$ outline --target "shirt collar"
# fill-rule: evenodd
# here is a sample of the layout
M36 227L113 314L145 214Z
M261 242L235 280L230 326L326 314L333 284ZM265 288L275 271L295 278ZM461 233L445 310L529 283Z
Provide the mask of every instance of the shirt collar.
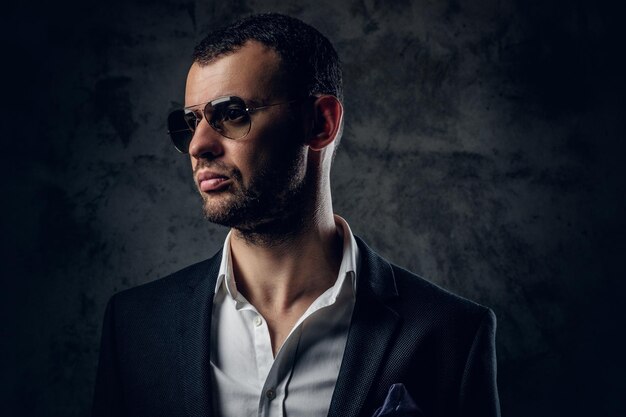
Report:
M224 282L228 294L234 299L237 299L238 293L234 277L230 241L232 230L230 230L225 239L224 244L221 262L215 289L216 294Z
M356 241L346 220L335 214L334 219L340 235L343 239L343 253L338 275L335 285L331 287L329 295L332 300L336 299L346 277L352 280L352 285L353 295L356 294L357 270L359 263L360 256L358 247ZM221 262L215 289L217 294L223 284L229 296L236 300L238 299L239 295L233 273L232 260L230 241L232 231L229 231L225 239L224 244Z

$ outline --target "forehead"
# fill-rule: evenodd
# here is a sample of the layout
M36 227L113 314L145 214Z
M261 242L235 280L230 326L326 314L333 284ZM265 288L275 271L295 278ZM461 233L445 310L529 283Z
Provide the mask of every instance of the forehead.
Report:
M257 42L248 42L238 50L221 57L205 65L194 62L188 73L185 94L185 106L189 107L198 104L207 102L218 97L234 95L249 100L264 101L276 94L280 78L280 58L275 51Z

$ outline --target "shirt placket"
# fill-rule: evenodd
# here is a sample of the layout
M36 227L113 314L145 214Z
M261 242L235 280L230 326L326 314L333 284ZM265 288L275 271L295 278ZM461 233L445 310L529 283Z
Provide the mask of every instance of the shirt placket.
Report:
M280 357L275 360L273 354L269 329L265 320L257 310L244 299L239 298L239 309L253 337L253 343L257 374L257 384L260 394L259 399L258 416L269 417L274 417L283 416L283 408L286 379L281 377L280 372L277 372L280 364L285 362L280 362Z
M263 386L274 361L269 332L266 321L254 308L250 310L251 316L251 322L254 344L254 348L257 367L257 378L259 387Z
M258 412L259 417L284 417L284 406L288 383L292 375L298 347L301 336L301 328L297 327L287 338L273 362L261 391Z

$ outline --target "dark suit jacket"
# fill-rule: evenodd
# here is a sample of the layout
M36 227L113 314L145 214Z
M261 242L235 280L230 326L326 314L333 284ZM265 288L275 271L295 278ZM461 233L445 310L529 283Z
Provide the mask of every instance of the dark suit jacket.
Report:
M496 382L495 317L490 309L456 296L383 259L357 238L361 254L356 301L344 355L328 415L336 417L371 416L383 403L391 385L402 382L424 416L471 416L490 417L500 415ZM209 361L210 325L214 289L221 259L221 251L210 259L191 266L162 279L114 295L109 302L105 315L93 410L94 416L166 417L187 416L212 416L211 366Z

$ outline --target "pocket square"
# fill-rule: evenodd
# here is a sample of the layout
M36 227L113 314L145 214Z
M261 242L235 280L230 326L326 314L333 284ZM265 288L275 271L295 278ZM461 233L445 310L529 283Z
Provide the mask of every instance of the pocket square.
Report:
M420 417L424 415L421 410L414 401L402 383L398 383L390 386L387 396L384 401L383 405L377 409L372 417Z

